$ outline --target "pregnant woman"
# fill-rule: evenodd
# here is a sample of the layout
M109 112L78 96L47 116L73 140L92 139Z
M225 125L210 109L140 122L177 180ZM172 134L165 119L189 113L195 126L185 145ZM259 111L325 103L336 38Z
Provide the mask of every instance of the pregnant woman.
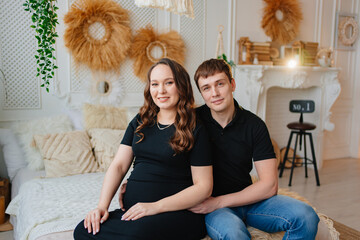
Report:
M105 176L99 202L97 208L89 212L85 218L75 229L74 236L75 240L88 239L118 239L127 240L164 239L198 240L204 237L206 232L203 214L196 214L186 210L208 198L212 191L212 163L210 154L208 137L203 126L197 123L194 110L194 99L189 76L185 69L175 61L164 58L152 66L148 73L148 79L144 94L144 104L137 115L130 123L116 155ZM134 169L129 178L123 200L125 210L119 209L109 213L108 209L109 205L134 158Z

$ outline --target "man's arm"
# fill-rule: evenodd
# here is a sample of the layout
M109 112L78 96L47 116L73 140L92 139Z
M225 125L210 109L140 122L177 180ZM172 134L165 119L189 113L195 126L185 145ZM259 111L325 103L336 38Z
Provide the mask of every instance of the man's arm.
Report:
M196 213L208 213L220 208L229 207L233 207L247 205L252 204L271 197L277 194L278 186L277 161L274 157L274 159L270 159L255 161L255 166L259 180L242 190L241 191L216 197L212 197L204 201L204 202L193 207L190 210Z

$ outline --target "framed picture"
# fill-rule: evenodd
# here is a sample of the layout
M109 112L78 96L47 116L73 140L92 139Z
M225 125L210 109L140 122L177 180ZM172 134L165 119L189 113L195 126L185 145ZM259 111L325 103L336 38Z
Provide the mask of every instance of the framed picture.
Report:
M339 12L336 13L336 17L335 42L335 49L340 50L355 50L355 44L359 36L359 32L358 15L356 14L351 14Z

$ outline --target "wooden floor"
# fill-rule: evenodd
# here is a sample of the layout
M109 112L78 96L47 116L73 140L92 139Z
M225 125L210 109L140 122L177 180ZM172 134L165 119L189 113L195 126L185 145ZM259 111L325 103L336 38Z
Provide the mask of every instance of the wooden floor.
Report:
M294 170L291 188L288 185L290 173L290 169L285 169L283 176L279 181L279 187L283 188L287 188L298 193L306 198L316 207L318 211L332 218L337 221L360 231L360 159L353 159L349 158L345 159L328 160L324 161L323 167L319 172L321 186L316 186L315 174L313 170L308 168L309 169L308 178L305 178L305 171L303 167L299 167Z
M323 213L337 221L360 231L360 159L344 159L328 160L324 162L323 167L319 172L321 186L316 186L315 176L313 170L309 169L309 177L305 178L304 168L302 167L295 168L292 182L292 186L288 187L290 171L289 168L285 170L282 178L280 178L279 187L283 188L287 188L298 193L306 198L316 207L319 212ZM12 231L0 233L0 240L12 240Z

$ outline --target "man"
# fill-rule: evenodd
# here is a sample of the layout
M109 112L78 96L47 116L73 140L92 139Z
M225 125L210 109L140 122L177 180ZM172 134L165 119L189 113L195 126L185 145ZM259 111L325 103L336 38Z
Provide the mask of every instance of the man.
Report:
M219 239L230 239L235 240L252 239L246 227L248 225L267 232L287 231L283 239L315 239L319 219L313 208L302 202L286 196L277 195L278 183L277 165L274 152L266 125L261 119L254 114L240 107L237 102L232 98L236 85L232 75L230 66L223 60L211 59L202 63L197 70L194 78L197 86L206 104L197 109L197 114L207 129L211 140L214 163L214 183L213 196L189 210L194 212L206 214L206 225L209 236L214 240ZM250 173L253 161L259 180L252 184Z

